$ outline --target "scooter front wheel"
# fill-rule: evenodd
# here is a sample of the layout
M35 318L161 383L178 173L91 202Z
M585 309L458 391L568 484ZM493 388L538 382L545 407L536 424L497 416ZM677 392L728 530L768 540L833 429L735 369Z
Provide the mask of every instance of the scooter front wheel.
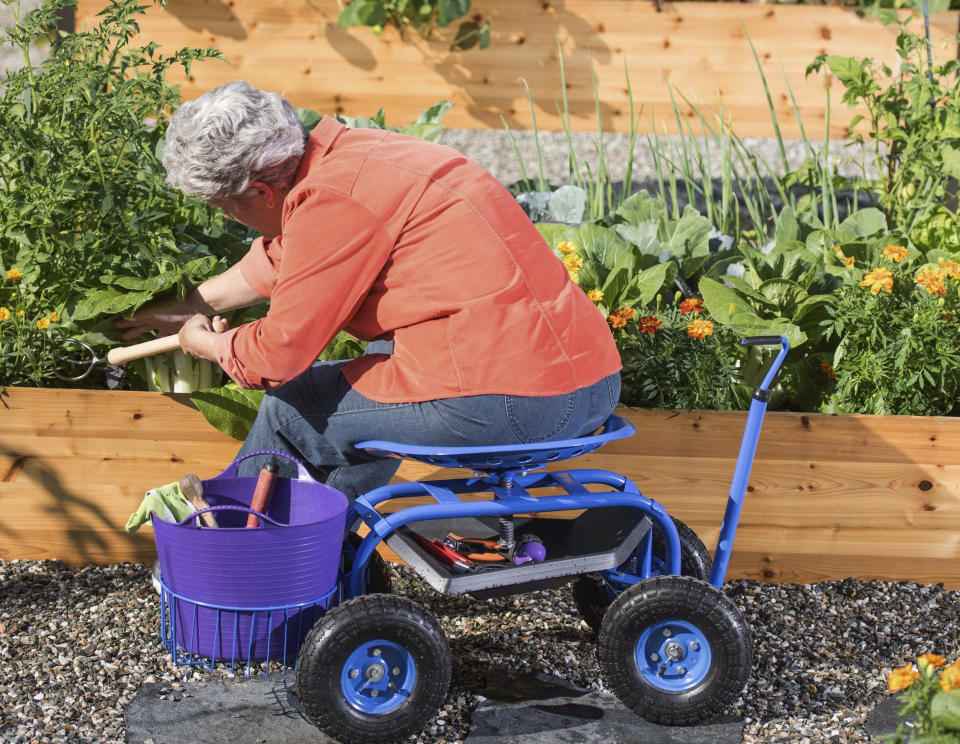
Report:
M689 725L713 720L742 693L749 676L752 662L752 644L749 629L740 612L728 597L704 581L690 577L669 575L650 578L624 591L612 604L603 621L598 640L600 666L606 684L627 707L651 722L670 725Z

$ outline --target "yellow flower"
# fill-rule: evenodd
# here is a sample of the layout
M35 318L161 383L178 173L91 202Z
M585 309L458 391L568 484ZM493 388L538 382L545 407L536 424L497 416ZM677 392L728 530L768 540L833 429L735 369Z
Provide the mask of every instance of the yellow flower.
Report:
M698 319L687 325L687 335L692 338L701 339L713 334L714 330L714 323L708 320Z
M569 241L562 241L556 245L556 249L562 254L566 255L571 254L577 252L578 248L575 244Z
M569 269L567 270L582 268L583 262L583 258L573 254L566 254L562 260L564 265Z
M896 263L901 263L906 259L908 252L905 247L896 245L888 245L883 248L883 253L887 258Z
M8 320L11 316L10 310L5 307L0 307L0 321L4 321Z
M945 658L937 654L929 653L919 656L917 661L918 665L921 669L925 666L929 665L931 666L938 667L943 666L946 662Z
M592 301L596 303L600 302L603 298L603 291L596 289L591 289L587 294L588 298Z
M946 274L946 276L952 279L960 279L960 263L952 261L944 261L940 258L939 266L940 270Z
M15 313L18 318L22 318L25 314L25 311L23 310L19 310Z
M916 283L924 287L928 293L938 295L946 295L946 287L944 282L945 274L939 268L934 269L921 269L916 276Z
M843 256L843 252L841 246L836 244L833 248L834 253L838 256L841 257Z
M843 263L848 266L853 266L855 263L855 257L850 256L852 257L846 257L843 259Z
M916 679L920 677L919 673L910 666L904 666L893 671L888 678L888 691L896 691L910 687Z
M942 670L939 682L941 689L945 691L960 689L960 662L953 662L955 663L947 667Z
M871 294L877 295L882 289L888 292L892 292L893 280L893 274L888 270L880 267L876 267L860 281L861 286L870 286L871 290Z
M579 269L568 269L569 276L575 283L579 281L580 271Z
M37 321L36 325L39 330L45 330L49 327L50 323L49 318L43 317Z
M50 322L54 323L58 322L58 316L56 312L57 311L53 311L49 313L48 317Z
M11 281L17 282L21 281L24 277L23 273L19 269L13 268L6 271L6 278Z

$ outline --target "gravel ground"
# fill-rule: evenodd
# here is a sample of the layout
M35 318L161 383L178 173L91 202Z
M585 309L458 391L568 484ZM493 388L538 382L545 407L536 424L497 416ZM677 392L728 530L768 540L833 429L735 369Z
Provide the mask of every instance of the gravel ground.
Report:
M0 739L4 742L124 742L123 711L145 681L177 683L196 678L230 676L228 669L198 672L191 668L174 666L159 639L159 600L152 590L147 565L127 564L76 569L57 562L0 561ZM735 599L753 630L754 670L743 698L729 712L747 720L743 742L869 742L863 723L867 712L886 697L884 675L923 652L936 651L951 659L957 657L960 593L933 586L891 582L848 580L807 585L767 585L750 582ZM454 649L454 683L439 722L415 741L459 743L468 731L470 711L479 704L480 681L488 674L511 675L537 671L563 678L583 687L601 689L594 637L578 617L567 588L487 601L438 596L406 568L393 567L396 590L426 605L441 624Z

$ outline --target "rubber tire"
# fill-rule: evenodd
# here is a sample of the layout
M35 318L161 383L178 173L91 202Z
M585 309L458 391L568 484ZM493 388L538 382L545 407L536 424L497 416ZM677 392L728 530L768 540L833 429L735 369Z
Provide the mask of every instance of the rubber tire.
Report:
M452 671L451 651L443 632L429 612L409 599L392 595L373 594L354 598L332 609L310 630L300 650L296 675L298 694L305 716L326 734L339 741L360 744L379 744L403 739L421 730L436 715L448 692ZM351 706L345 698L340 683L340 671L351 653L360 645L375 639L385 639L402 645L414 658L417 674L410 696L395 710L381 715L364 713Z
M386 563L379 553L375 551L368 560L367 564L368 574L368 580L365 590L365 594L391 594L393 590L392 579ZM347 535L347 540L354 550L358 550L363 539L359 534L352 532ZM344 566L345 572L349 571L352 565L352 561L345 553Z
M728 597L704 581L691 577L668 575L650 578L624 591L612 604L602 625L598 640L599 663L605 684L623 704L648 721L668 725L690 725L713 720L735 701L746 686L752 663L752 642L749 628L738 609ZM635 656L636 645L646 627L667 620L680 620L694 625L710 644L711 664L703 679L686 691L669 691L656 687L640 673Z
M610 597L606 583L600 574L592 573L580 576L572 585L573 598L582 618L593 631L599 631L605 614L615 598ZM712 567L712 560L709 552L695 532L679 519L673 518L679 536L681 551L681 575L694 577L705 581L709 579ZM660 530L654 527L652 552L662 559L666 552L664 536Z

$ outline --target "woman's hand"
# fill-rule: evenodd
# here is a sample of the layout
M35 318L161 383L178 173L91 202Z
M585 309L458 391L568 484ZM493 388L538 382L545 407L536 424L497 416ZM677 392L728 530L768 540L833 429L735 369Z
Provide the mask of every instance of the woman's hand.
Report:
M127 329L122 334L122 339L127 340L133 338L149 331L156 330L161 336L176 334L185 323L196 314L198 309L184 302L165 302L150 305L137 311L130 318L117 320L115 326L122 329Z
M215 349L216 335L226 329L227 325L226 321L219 316L215 316L212 320L201 314L195 314L186 321L181 327L178 335L181 349L190 356L216 362L217 358Z

